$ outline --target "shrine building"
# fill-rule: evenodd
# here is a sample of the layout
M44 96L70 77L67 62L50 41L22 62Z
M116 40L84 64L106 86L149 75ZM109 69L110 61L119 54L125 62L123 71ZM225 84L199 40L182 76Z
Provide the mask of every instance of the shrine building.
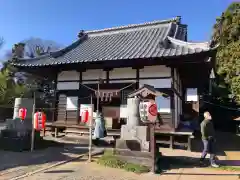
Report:
M166 130L173 130L177 129L181 118L184 113L193 111L199 113L199 94L208 89L209 77L214 62L216 51L216 47L211 47L209 42L188 42L188 32L187 25L182 23L180 16L172 19L155 21L103 29L87 31L80 31L78 38L74 43L58 51L48 53L35 58L19 58L11 64L21 70L44 77L50 78L56 81L56 97L54 123L62 124L64 126L81 124L80 111L81 105L90 104L90 95L92 95L95 108L95 112L97 101L96 94L98 87L100 92L99 105L108 126L114 129L119 129L121 124L127 118L126 111L127 95L145 85L153 86L157 90L165 94L156 97L156 101L163 125L160 127Z

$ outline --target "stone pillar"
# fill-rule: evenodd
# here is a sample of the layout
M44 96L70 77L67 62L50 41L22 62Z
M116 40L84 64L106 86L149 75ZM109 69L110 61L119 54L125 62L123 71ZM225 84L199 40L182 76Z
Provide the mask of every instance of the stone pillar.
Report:
M18 117L18 113L20 108L26 108L27 110L26 120L27 119L31 119L32 117L33 100L34 99L24 98L15 98L14 110L13 119L17 117Z
M121 126L121 137L116 142L116 149L121 149L135 151L143 151L148 152L149 150L148 126L141 126L140 120L139 109L140 99L138 98L128 98L127 103L127 124Z
M127 101L127 109L128 113L127 118L127 126L132 127L139 126L140 124L140 120L139 109L140 99L135 97L136 98L128 98Z
M33 99L27 98L15 98L14 111L13 115L13 119L14 119L18 117L18 113L20 108L25 108L27 109L27 113L26 118L24 121L24 124L25 128L30 129L32 128L32 117L33 103Z

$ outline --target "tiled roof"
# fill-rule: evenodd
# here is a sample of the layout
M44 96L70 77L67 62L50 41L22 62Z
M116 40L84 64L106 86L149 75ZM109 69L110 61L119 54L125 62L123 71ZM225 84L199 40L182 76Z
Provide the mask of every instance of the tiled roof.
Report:
M19 59L12 65L19 66L43 66L63 64L82 63L87 62L126 59L153 58L170 57L198 53L211 50L208 43L190 43L186 42L187 38L187 26L180 23L178 16L177 18L161 21L155 21L141 24L137 24L93 31L86 31L84 36L74 43L67 47L59 51L54 52L32 59Z

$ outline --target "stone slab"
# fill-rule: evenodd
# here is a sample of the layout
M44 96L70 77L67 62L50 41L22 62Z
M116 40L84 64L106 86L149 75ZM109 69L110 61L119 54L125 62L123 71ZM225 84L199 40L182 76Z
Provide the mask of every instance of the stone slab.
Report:
M138 139L144 141L149 141L149 128L146 126L137 126L133 127L126 125L122 125L121 128L121 139L128 140L133 140Z
M138 151L130 150L118 149L114 149L114 154L118 156L122 156L135 157L150 159L152 159L151 153L149 152Z
M146 126L136 126L132 127L127 125L122 125L121 130L121 137L116 143L116 148L124 149L128 149L132 150L134 149L137 151L149 151L149 128Z
M141 142L137 140L129 140L117 139L116 142L116 149L124 150L137 151L141 151L148 152L149 150L149 142L145 141L146 142Z

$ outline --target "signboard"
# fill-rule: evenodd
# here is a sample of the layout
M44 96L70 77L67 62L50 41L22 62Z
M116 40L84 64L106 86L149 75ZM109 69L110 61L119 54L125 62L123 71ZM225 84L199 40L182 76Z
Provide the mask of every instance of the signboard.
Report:
M157 105L153 102L140 102L139 108L140 118L143 122L147 122L148 121L152 122L156 121L158 112L157 109Z
M148 110L149 114L152 116L157 116L158 111L157 110L157 105L155 104L150 104Z
M148 102L140 102L139 106L139 110L140 116L141 121L146 122L144 121L148 121L147 114L147 112Z
M90 117L92 114L94 113L92 113L94 109L92 104L81 104L80 107L80 116L82 116L82 114L86 111L88 111Z

